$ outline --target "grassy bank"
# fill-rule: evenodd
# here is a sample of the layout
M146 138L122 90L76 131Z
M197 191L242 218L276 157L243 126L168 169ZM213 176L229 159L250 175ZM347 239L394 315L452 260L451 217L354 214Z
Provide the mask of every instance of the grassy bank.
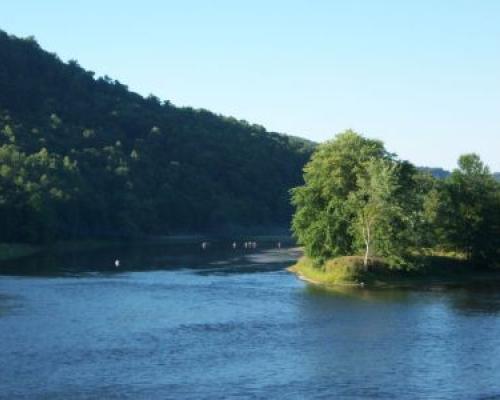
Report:
M0 261L7 261L29 256L43 251L47 251L59 253L70 251L77 251L92 250L111 246L117 243L107 240L83 240L81 241L62 241L53 243L46 245L33 245L21 243L0 243Z
M380 259L372 260L368 268L364 267L362 257L357 256L339 257L328 261L321 265L317 265L309 258L303 257L293 266L288 269L305 280L315 284L327 286L344 285L365 285L385 287L425 286L439 284L447 285L462 284L479 281L492 280L500 280L500 269L486 270L478 270L469 265L459 256L441 255L433 255L424 258L422 267L409 271L405 270L391 269Z
M36 253L40 251L42 247L32 245L16 243L0 243L0 261L4 261L22 257L28 256Z

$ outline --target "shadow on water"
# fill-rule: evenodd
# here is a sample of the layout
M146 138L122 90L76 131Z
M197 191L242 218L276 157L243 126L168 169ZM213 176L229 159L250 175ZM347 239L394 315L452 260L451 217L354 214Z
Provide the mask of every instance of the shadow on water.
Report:
M202 268L195 271L199 275L226 275L243 273L255 273L275 271L281 270L295 262L299 258L301 254L300 250L292 248L287 248L279 249L263 247L258 251L242 253L223 259L210 262Z
M406 301L410 292L408 289L390 289L384 288L384 289L360 287L356 286L347 286L325 287L312 285L308 285L307 291L311 296L322 297L329 297L342 298L368 302L389 302Z
M308 295L317 299L344 299L357 302L378 303L402 303L415 301L415 297L423 299L430 299L443 298L450 307L459 313L467 315L478 314L500 314L500 281L488 281L486 282L472 282L467 284L455 285L447 285L433 286L426 288L419 287L411 288L376 288L353 286L347 286L325 287L312 285L308 285L306 289Z
M500 282L486 282L482 283L476 283L472 284L467 287L462 287L453 289L453 295L451 298L451 304L454 309L463 314L467 315L480 314L493 315L500 314Z
M278 250L276 240L260 241L257 248L244 248L241 242L233 249L233 242L221 241L211 241L206 248L202 248L200 241L176 243L134 243L120 244L104 248L81 251L58 252L50 251L10 261L0 262L0 275L31 276L49 277L90 275L94 273L107 274L120 274L124 272L185 269L192 269L201 274L226 274L246 272L260 272L281 269L293 263L298 257L301 252L289 250L293 243L290 239L281 240L282 248ZM120 261L119 267L115 267L115 259Z
M12 311L19 307L19 305L16 300L19 300L14 296L7 295L0 293L0 318L4 316L12 313Z

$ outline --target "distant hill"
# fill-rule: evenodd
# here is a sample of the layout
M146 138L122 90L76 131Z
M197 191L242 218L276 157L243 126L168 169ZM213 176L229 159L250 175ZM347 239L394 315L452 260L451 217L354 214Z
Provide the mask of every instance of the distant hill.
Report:
M436 167L419 167L418 169L421 171L430 173L430 174L436 178L440 179L444 179L448 177L451 173L451 172L442 168ZM500 172L492 173L496 180L500 182Z
M444 179L449 176L451 172L438 167L418 167L419 170L424 172L428 172L429 173L436 178L440 179Z
M270 132L262 127L204 110L177 107L154 96L145 98L128 90L127 86L108 77L95 78L94 73L81 68L75 60L65 64L55 55L42 50L34 39L20 39L0 31L0 219L2 223L0 241L26 241L37 242L62 238L110 235L164 234L198 232L221 233L225 231L246 230L255 227L287 227L290 219L289 189L302 183L302 168L312 152L313 143L296 137Z
M302 169L315 147L314 143L300 138L267 131L263 127L201 109L179 108L154 96L145 98L131 91L123 84L106 76L98 78L74 61L64 63L54 54L44 51L33 38L21 39L0 31L0 219L2 223L0 241L42 242L65 238L108 236L157 235L183 233L225 233L288 228L292 211L289 200L289 189L302 184ZM450 172L440 168L420 168L439 178L445 178Z

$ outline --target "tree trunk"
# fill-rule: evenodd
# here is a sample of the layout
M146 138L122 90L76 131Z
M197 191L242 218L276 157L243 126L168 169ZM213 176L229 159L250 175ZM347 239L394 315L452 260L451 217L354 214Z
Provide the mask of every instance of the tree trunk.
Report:
M367 223L366 230L364 226L363 229L363 234L365 242L366 250L365 249L364 264L363 262L365 270L367 270L368 266L368 260L370 249L370 228L368 224Z

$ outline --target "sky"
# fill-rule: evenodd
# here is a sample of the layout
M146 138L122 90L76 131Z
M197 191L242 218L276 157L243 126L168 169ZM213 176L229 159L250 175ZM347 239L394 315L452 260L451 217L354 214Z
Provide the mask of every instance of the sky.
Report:
M17 36L34 36L44 49L57 53L63 61L75 59L85 68L118 80L142 95L154 94L177 105L203 108L265 126L269 130L296 135L320 142L330 139L345 129L353 129L366 136L383 140L389 150L418 165L454 168L460 153L476 152L495 172L500 170L500 0L421 0L417 1L365 0L257 0L247 1L225 0L133 0L72 0L2 0L0 7L0 29Z

